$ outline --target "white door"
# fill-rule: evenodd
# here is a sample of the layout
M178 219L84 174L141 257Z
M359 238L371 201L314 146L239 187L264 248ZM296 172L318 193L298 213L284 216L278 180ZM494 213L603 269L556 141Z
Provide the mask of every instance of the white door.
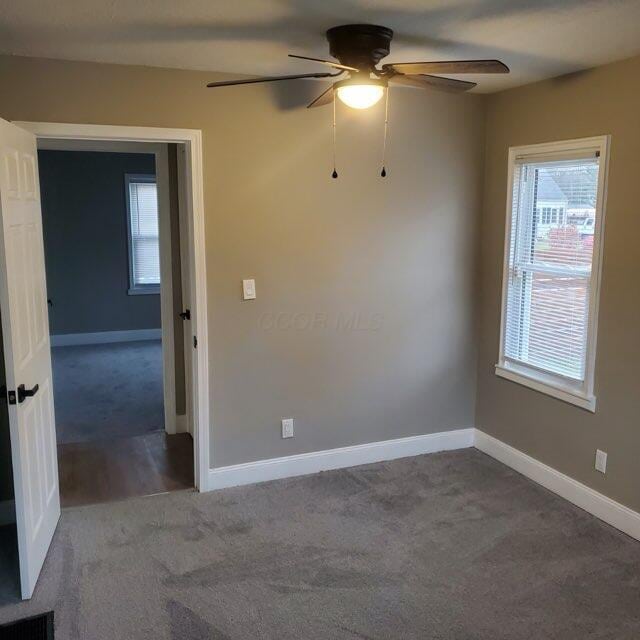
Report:
M19 556L22 598L31 598L60 515L56 445L46 287L36 142L35 135L0 119L0 203L1 207L0 276L0 309L4 344Z

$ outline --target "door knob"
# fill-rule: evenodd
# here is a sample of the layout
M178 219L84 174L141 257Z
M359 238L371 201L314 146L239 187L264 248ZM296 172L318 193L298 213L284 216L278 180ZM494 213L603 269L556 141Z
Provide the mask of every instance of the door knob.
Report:
M191 316L190 309L184 309L186 310L178 314L184 320L190 320L191 318Z
M18 403L22 403L25 399L25 398L35 396L39 389L39 384L34 385L31 389L26 389L24 384L20 384L17 389Z

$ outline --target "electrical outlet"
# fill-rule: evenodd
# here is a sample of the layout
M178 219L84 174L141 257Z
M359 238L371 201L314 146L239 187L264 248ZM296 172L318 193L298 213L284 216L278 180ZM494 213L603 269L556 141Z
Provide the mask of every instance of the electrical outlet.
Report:
M598 449L596 450L595 463L595 469L600 472L604 474L606 473L607 457L607 453Z
M282 419L281 424L282 422L282 438L292 438L294 435L294 421L291 417L286 419Z

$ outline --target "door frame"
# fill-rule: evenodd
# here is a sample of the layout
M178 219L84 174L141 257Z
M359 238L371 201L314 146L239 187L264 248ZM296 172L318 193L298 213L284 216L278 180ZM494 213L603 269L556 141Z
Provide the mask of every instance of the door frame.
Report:
M197 339L197 347L191 360L192 388L191 399L194 451L194 484L198 491L208 491L208 477L210 465L210 426L207 300L203 178L202 135L201 130L129 126L12 121L14 124L33 133L38 140L42 139L158 143L175 143L184 145L185 151L187 229L189 254L188 259L191 308L191 324L193 337Z

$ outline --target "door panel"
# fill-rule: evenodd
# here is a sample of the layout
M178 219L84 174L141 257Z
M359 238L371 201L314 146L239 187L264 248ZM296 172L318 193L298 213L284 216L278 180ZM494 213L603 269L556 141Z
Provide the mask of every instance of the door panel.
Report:
M9 393L9 415L22 595L24 599L31 597L60 515L56 442L47 305L36 143L34 135L0 119L0 202L1 206L0 277L0 306L4 343L7 386ZM16 393L20 384L34 394L22 398Z

